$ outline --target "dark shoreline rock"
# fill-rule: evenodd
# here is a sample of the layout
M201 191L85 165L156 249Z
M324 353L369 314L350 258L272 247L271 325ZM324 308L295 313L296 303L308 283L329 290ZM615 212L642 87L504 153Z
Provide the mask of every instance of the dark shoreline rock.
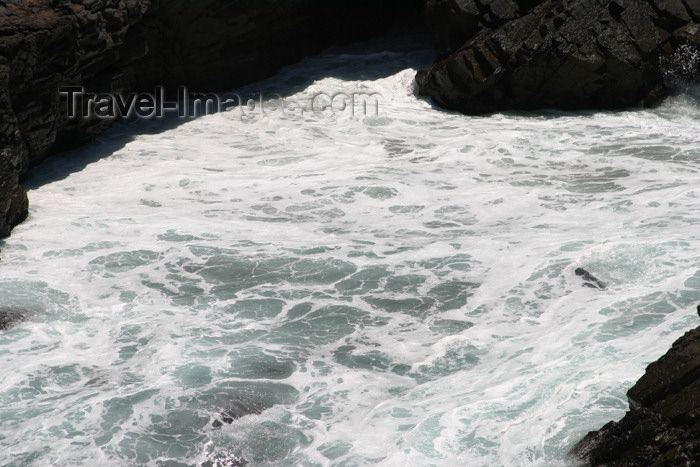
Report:
M149 0L60 1L42 0L24 1L0 0L0 238L8 236L12 228L27 216L28 203L25 191L19 184L29 169L51 154L84 144L106 129L114 118L68 118L66 97L58 96L61 86L82 86L90 93L122 94L132 92L153 92L155 86L162 86L173 95L182 84L194 92L221 92L270 76L283 67L334 44L344 44L368 39L383 32L394 23L422 16L423 1L401 2L386 0L278 2L270 0L248 1L186 0L153 2Z
M656 102L665 92L663 67L674 69L674 55L682 46L700 51L700 3L671 0L633 1L629 0L561 1L550 0L529 2L474 0L470 2L455 0L440 1L430 0L428 7L428 21L436 35L434 40L440 52L447 53L463 41L458 49L432 66L419 71L416 77L419 93L429 97L439 106L469 114L479 114L505 110L529 110L552 108L567 110L590 109L618 109ZM684 70L685 77L697 76L697 70Z
M616 466L637 467L660 466L695 466L700 458L700 326L688 332L676 341L665 355L647 367L646 372L628 392L630 409L619 422L611 421L599 430L590 433L573 448L572 455L590 466Z

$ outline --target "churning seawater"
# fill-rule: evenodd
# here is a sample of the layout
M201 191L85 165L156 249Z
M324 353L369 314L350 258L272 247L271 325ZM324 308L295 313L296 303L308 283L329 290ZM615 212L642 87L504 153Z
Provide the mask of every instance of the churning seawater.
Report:
M291 102L305 103L316 93L376 92L382 95L378 112L349 114L337 108L297 115L255 113L243 120L235 110L177 124L141 121L116 125L95 143L47 161L31 175L31 217L3 243L0 282L1 304L26 311L27 320L0 334L0 462L4 465L150 465L349 466L463 466L568 465L567 452L585 433L623 415L627 407L626 390L682 333L700 323L694 309L700 298L699 137L700 103L686 92L653 109L606 112L505 113L475 118L441 110L413 94L415 69L432 61L431 53L412 44L387 40L327 51L246 89L251 92L278 92ZM580 266L608 285L604 289L588 287L575 270Z

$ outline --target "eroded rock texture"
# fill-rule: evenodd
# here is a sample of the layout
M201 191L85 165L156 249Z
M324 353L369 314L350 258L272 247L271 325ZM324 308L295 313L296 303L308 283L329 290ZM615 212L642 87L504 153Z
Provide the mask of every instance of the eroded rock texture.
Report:
M589 433L574 449L573 454L592 466L615 466L638 467L661 466L695 466L700 458L700 327L687 333L675 342L670 350L657 361L648 366L644 375L628 392L631 410L618 422L610 422L598 431Z
M483 30L494 30L510 21L518 18L526 14L545 0L534 0L525 2L513 0L451 0L447 1L430 1L426 6L426 21L436 50L440 58L444 58L459 49L469 40Z
M697 52L700 39L698 32L698 12L700 4L678 0L620 1L615 0L581 1L483 1L432 0L428 7L429 20L439 52L446 53L456 50L434 65L420 71L416 77L420 93L433 99L436 104L468 114L478 114L501 110L550 108L565 109L617 109L655 101L663 92L663 66L673 68L674 54L683 46ZM688 74L696 73L696 66ZM688 64L675 64L682 68Z

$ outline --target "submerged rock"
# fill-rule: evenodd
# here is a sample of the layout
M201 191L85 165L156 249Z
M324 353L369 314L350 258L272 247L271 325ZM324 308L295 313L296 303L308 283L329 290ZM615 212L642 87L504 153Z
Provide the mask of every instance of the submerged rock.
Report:
M561 109L617 109L653 102L664 93L662 63L672 64L671 57L680 47L700 46L698 5L680 0L634 1L600 0L596 1L492 2L484 0L433 2L428 5L428 18L439 52L449 52L462 43L454 52L434 65L420 71L416 77L420 94L430 97L438 105L470 115L503 110L554 108Z
M604 289L608 286L605 283L594 276L591 273L584 269L579 267L574 270L575 274L581 277L584 281L583 285L588 287Z
M644 375L628 392L630 411L618 422L610 422L598 431L591 432L573 448L572 455L592 466L613 466L644 467L655 465L674 466L695 466L700 456L700 326L678 339L664 356L648 366Z
M12 308L6 307L0 307L0 330L5 330L12 326L18 322L25 319L25 315L20 311Z
M272 406L265 401L256 399L250 395L240 394L235 396L232 400L228 401L226 409L220 412L217 418L216 417L212 423L212 427L219 428L225 423L230 424L237 419L247 415L259 414Z
M236 455L232 454L220 454L214 456L210 459L202 463L199 467L244 467L248 465L248 462L244 459Z
M222 383L211 389L198 394L190 399L180 399L184 404L193 409L199 410L203 408L217 414L212 421L212 426L219 429L224 423L231 424L235 420L248 415L258 414L278 404L290 404L297 400L299 394L294 387L285 384L260 381L232 381Z

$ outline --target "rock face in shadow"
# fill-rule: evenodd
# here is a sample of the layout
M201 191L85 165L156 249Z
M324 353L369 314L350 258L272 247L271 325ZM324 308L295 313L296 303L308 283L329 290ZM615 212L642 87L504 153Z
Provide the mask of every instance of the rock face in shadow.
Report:
M111 123L109 119L69 121L65 107L60 105L58 88L67 85L83 85L105 92L116 93L125 90L123 70L136 58L146 53L146 43L132 34L133 26L140 21L149 4L145 2L53 2L43 1L21 2L0 1L0 237L8 235L11 228L26 217L28 205L25 191L18 183L29 167L56 150L76 145L88 140L103 130Z
M367 39L383 31L396 20L422 14L423 2L414 1L400 2L379 0L329 1L317 0L298 2L260 1L191 1L153 2L140 25L149 50L148 54L133 65L138 74L135 78L137 88L147 89L157 83L171 89L183 84L194 91L226 90L271 76L282 67L295 62L310 54L315 54L332 44L346 44Z
M598 431L589 433L572 451L573 455L592 466L618 466L637 467L660 466L695 466L700 458L700 327L688 332L674 343L671 349L657 361L648 366L644 375L628 392L630 411L618 422L610 422Z
M0 238L8 235L12 227L27 217L27 195L18 184L28 169L50 154L80 145L96 136L111 124L113 118L68 119L66 98L58 95L61 86L83 86L87 92L115 94L133 92L153 92L155 86L164 86L175 95L177 86L184 85L197 92L223 91L270 76L282 67L331 45L363 40L382 32L396 20L422 14L422 2L360 1L306 1L302 2L189 0L153 2L147 0L21 1L0 0Z
M671 66L675 52L682 47L697 49L700 42L698 30L700 4L678 0L622 1L613 0L524 2L512 0L500 2L483 0L461 1L432 1L428 5L429 24L434 33L434 41L440 53L456 50L433 66L421 70L416 77L420 93L430 97L437 105L467 114L479 114L502 110L551 108L562 109L617 109L653 102L664 92L662 65Z

